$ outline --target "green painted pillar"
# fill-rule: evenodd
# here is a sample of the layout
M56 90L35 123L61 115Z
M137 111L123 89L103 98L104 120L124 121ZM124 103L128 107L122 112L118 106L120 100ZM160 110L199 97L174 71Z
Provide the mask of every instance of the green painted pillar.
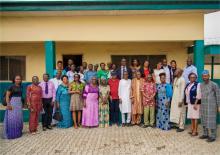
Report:
M45 58L46 70L46 74L47 72L50 76L51 79L53 76L53 72L55 68L56 60L55 44L55 42L53 41L45 41Z
M201 83L202 80L202 78L201 74L204 69L204 57L205 59L204 52L204 40L196 40L194 43L194 50L193 48L194 56L194 64L197 68L198 75L198 79Z
M214 56L211 56L211 80L215 79L214 78Z

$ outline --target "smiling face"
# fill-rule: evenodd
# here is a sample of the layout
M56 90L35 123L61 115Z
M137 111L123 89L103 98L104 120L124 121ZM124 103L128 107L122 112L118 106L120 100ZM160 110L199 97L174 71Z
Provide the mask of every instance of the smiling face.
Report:
M124 72L123 77L123 78L127 80L128 78L128 72Z
M162 65L161 61L160 63L159 61L157 64L157 69L161 69Z
M80 78L81 77L77 74L74 75L74 80L75 82L79 82Z
M34 85L38 85L39 81L39 78L37 76L33 76L32 78L32 82Z
M192 60L193 59L189 58L187 60L187 66L191 66L192 64Z
M22 76L17 75L16 77L15 75L14 82L16 85L20 85L22 80L21 77Z
M121 66L126 66L126 62L127 64L126 59L122 58L124 59L121 59Z
M48 74L44 74L43 76L43 80L46 82L48 82L49 78Z
M160 79L161 83L166 83L166 77L167 76L163 75L159 77L161 78Z
M139 79L141 78L141 72L137 71L139 72L136 72L136 78Z
M163 60L162 63L163 61L163 66L167 66L167 59L163 59Z
M189 77L189 81L192 83L196 81L197 78L195 74L191 74Z
M68 84L68 78L67 77L63 77L62 81L63 81L64 84Z
M149 61L145 61L144 63L144 67L147 68L149 67Z
M96 77L94 77L91 79L91 83L94 85L96 85L97 81Z

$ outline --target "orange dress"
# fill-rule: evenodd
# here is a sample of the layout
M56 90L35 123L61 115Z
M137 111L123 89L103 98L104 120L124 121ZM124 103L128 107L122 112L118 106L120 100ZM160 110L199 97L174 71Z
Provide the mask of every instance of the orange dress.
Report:
M141 86L143 85L143 81L142 77L139 81L137 78L134 78L132 81L131 87L132 91L132 95L134 98L133 97L132 110L132 114L143 114L143 108L142 99Z
M30 110L29 127L29 131L31 132L35 132L37 131L39 115L41 110L42 110L42 88L39 86L37 86L32 84L27 87L27 92L26 96L27 98L27 102L30 103Z

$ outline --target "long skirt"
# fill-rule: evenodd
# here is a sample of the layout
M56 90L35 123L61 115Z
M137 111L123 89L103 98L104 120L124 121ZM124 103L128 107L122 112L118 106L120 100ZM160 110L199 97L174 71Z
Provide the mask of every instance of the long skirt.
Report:
M104 104L101 102L99 102L99 127L108 127L109 125L109 103Z
M41 103L41 101L32 101L31 106L32 111L31 109L30 111L29 126L29 131L31 132L35 132L37 131L39 116L40 112L42 108Z
M71 113L69 108L70 106L70 99L68 98L69 99L65 98L62 98L62 99L59 104L60 104L60 111L63 117L63 120L59 122L58 122L57 126L60 128L68 128L72 126L73 124Z
M5 114L3 128L3 134L4 138L9 139L13 139L18 138L22 136L23 124L23 119L22 106L21 97L12 97L10 101L10 103L13 108L12 110L8 110L8 108L5 112Z
M83 126L92 127L98 126L99 121L98 118L98 101L97 96L99 96L95 93L89 93L86 99L86 107L83 108L82 123Z
M161 129L164 130L168 130L170 129L169 120L169 111L170 111L168 107L165 106L165 101L164 103L162 99L162 101L160 100L159 99L158 104L156 118L156 127Z

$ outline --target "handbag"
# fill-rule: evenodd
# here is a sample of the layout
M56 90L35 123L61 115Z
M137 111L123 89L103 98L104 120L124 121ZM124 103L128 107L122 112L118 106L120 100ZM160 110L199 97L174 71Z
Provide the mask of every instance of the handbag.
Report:
M63 116L61 112L59 111L61 110L56 110L53 116L53 120L54 119L58 121L62 121L63 120Z

